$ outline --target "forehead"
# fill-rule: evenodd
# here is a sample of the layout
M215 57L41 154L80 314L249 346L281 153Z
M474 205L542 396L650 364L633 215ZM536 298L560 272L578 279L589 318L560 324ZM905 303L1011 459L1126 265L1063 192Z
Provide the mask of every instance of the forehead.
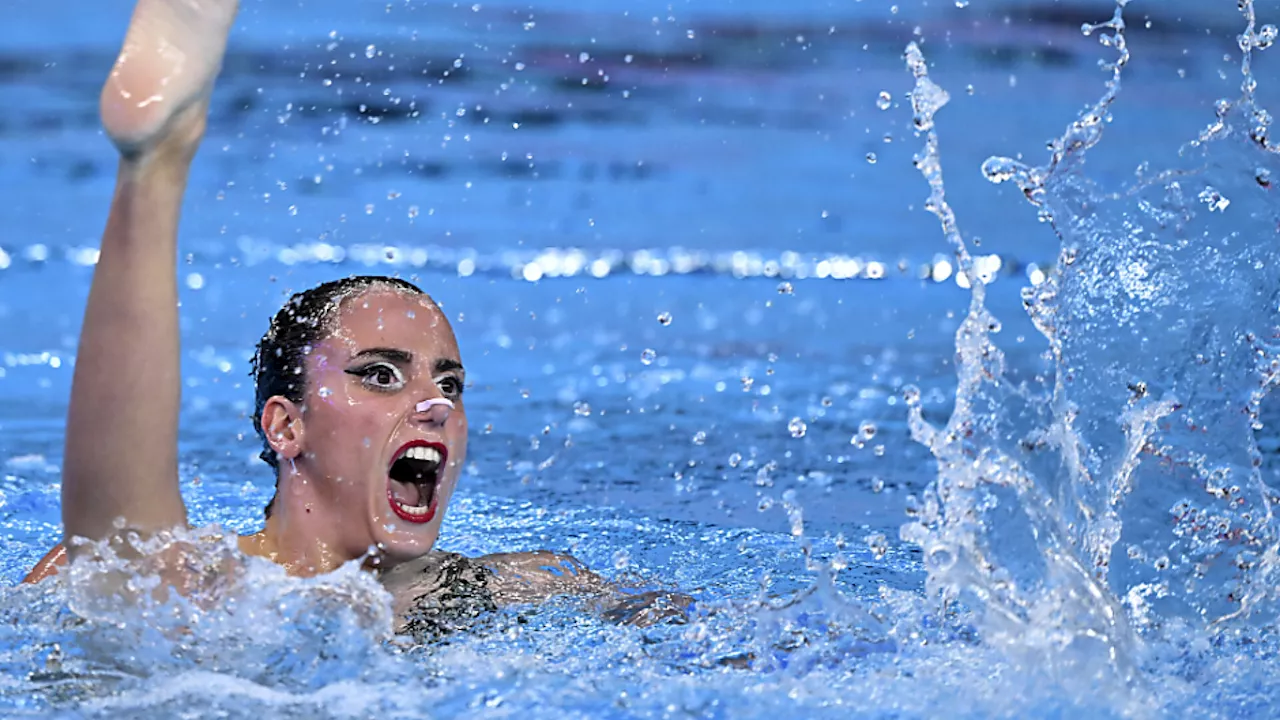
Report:
M343 299L334 318L332 332L322 345L336 351L344 351L351 354L374 347L403 349L425 358L451 357L456 359L459 353L455 337L446 317L430 297L424 294L416 294L385 288L373 288Z

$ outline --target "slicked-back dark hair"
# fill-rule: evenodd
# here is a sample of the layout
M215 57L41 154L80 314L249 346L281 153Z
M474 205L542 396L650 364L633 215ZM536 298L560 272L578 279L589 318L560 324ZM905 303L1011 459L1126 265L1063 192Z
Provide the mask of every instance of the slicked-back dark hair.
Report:
M279 460L260 424L265 403L272 397L281 396L297 404L302 404L308 380L305 360L311 349L324 340L333 330L333 323L342 300L372 288L379 287L422 295L423 291L412 283L398 278L383 276L351 276L325 283L293 295L275 315L268 329L257 345L252 364L252 373L255 383L255 407L252 422L264 448L259 456L276 471L278 488ZM275 494L264 510L265 517L270 517L276 498Z

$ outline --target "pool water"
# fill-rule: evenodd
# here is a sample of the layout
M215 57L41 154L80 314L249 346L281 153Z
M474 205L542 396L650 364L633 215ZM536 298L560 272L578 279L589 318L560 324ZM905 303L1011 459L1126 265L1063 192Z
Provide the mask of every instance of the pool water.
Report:
M61 533L58 503L63 424L78 329L113 180L113 152L97 130L94 98L128 17L105 5L70 19L34 6L6 27L0 69L0 174L9 193L0 242L0 568L13 586L0 590L0 704L5 715L252 717L810 717L964 715L1237 715L1274 713L1273 460L1269 366L1280 287L1272 276L1276 219L1265 176L1276 154L1240 139L1263 121L1240 102L1217 139L1186 147L1215 121L1215 101L1240 97L1242 13L1230 2L1130 3L1125 10L1128 62L1103 135L1073 149L1027 202L1016 178L993 185L980 170L992 154L1043 165L1050 141L1103 95L1115 53L1079 28L1112 17L1112 2L678 2L361 4L308 0L285 7L245 2L187 198L179 272L184 339L181 480L194 525L254 531L273 486L251 426L249 355L269 316L292 291L350 273L398 273L428 288L453 319L469 372L470 459L439 546L468 554L543 548L566 552L625 585L677 588L698 600L688 624L617 626L580 598L508 610L435 644L389 639L388 597L353 568L304 582L252 563L238 583L183 602L144 604L129 585L127 602L94 592L111 573L88 568L53 589L15 584ZM970 283L927 203L931 189L916 165L935 98L902 61L914 41L950 100L936 116L947 193L985 297L973 307ZM1275 96L1271 56L1253 52L1259 106ZM1255 2L1259 26L1280 16L1276 2ZM1025 286L1059 295L1023 307ZM213 542L201 552L212 563L231 551ZM1150 188L1131 180L1143 161Z

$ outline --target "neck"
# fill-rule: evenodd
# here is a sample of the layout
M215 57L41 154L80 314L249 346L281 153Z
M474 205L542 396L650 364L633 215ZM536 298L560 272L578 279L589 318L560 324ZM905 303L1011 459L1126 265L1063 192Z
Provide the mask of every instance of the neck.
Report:
M342 525L332 508L314 493L315 483L308 482L298 470L285 470L278 481L279 491L264 529L258 533L241 538L240 549L247 554L264 558L283 566L290 575L308 577L333 571L343 564L363 555L363 549L355 554L340 535Z

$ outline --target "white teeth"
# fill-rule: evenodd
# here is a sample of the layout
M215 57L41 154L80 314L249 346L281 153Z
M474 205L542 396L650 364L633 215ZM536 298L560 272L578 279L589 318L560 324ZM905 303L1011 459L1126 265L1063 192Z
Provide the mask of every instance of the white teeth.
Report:
M441 455L439 451L434 448L423 446L414 446L405 451L402 457L416 460L432 462L439 464L441 460Z
M395 501L400 511L407 515L412 516L419 517L427 515L430 510L430 505L420 507L407 505L398 501Z

